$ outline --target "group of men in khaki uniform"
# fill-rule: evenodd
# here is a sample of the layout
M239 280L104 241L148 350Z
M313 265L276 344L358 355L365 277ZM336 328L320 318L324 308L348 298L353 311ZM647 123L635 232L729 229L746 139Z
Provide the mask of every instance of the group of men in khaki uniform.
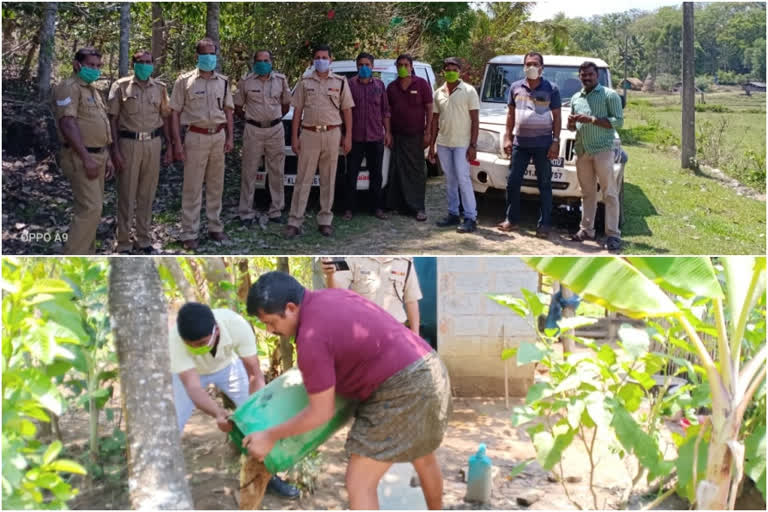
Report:
M161 134L167 139L167 150L162 160L166 165L175 160L184 162L181 242L186 250L198 249L203 187L205 183L208 238L217 241L227 240L221 217L225 156L233 147L233 112L245 120L239 217L248 226L258 214L252 207L260 164L264 157L271 195L268 219L283 224L284 194L284 129L281 121L293 102L295 109L291 136L292 148L298 157L298 166L286 236L291 239L300 233L315 172L319 168L321 208L316 220L321 234L331 236L337 158L340 150L347 154L351 147L351 108L355 105L345 77L330 72L331 49L321 44L313 51L314 71L299 83L292 98L285 75L272 71L272 54L266 50L256 52L252 72L239 82L234 96L228 78L216 72L216 45L207 37L196 44L197 68L178 76L169 100L164 83L151 77L153 66L151 53L142 50L133 55L134 74L114 82L106 106L93 83L100 77L101 55L96 49L82 48L75 54L73 75L55 86L54 109L62 145L59 162L73 189L74 215L64 251L69 254L92 254L104 199L104 182L115 168L118 178L117 252L152 253L151 216L161 161ZM136 222L135 241L131 241L134 217ZM188 127L182 141L182 125Z

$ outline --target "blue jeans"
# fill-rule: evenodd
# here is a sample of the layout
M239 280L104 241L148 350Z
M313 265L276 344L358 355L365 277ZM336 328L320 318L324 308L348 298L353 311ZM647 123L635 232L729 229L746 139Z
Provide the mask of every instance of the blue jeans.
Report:
M532 157L533 158L540 196L540 215L538 226L551 226L552 194L551 180L552 174L550 161L547 157L549 147L537 148L525 148L514 145L512 152L507 188L506 209L507 220L512 223L518 223L520 216L520 192L524 174Z
M476 220L477 216L476 202L470 174L470 166L466 154L468 147L448 147L437 144L437 154L446 178L446 192L448 204L448 211L450 215L459 216L459 194L461 194L461 204L463 208L465 219Z

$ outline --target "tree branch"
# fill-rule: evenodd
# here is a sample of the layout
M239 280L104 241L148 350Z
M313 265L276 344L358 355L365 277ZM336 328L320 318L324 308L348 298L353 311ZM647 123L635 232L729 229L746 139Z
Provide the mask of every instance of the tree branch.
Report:
M746 396L745 390L750 387L750 383L753 383L753 378L762 369L764 374L766 361L768 354L768 345L763 345L756 355L744 367L739 375L735 397L737 402L740 402L742 396Z

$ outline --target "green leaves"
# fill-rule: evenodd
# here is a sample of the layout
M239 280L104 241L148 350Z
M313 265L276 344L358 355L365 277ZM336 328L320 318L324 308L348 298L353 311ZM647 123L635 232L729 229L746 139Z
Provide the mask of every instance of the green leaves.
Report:
M619 328L618 335L622 342L622 347L628 355L634 358L639 358L647 352L650 344L650 340L647 332L643 329L634 328L625 323Z
M88 473L83 466L76 462L71 460L65 459L59 459L49 464L48 466L51 470L59 472L64 472L77 474L84 475Z
M542 467L547 470L551 469L561 460L563 451L570 445L573 440L575 432L567 426L567 422L564 420L554 428L555 436L546 431L536 433L533 437L533 443L537 453L537 460Z
M678 482L677 489L678 494L692 502L695 498L695 490L699 480L704 478L706 474L709 442L708 443L709 433L704 434L698 445L698 451L696 464L697 480L693 482L694 456L696 441L701 425L691 425L687 430L683 443L678 449L678 459L674 462L677 469Z
M696 295L711 298L723 298L723 292L717 279L713 265L708 257L630 257L626 259L649 279L669 292L685 297L690 297Z
M757 488L761 491L764 499L766 498L766 426L764 422L753 432L745 439L745 461L744 468L745 474L751 478L755 483Z
M650 479L669 474L673 467L673 462L665 460L659 449L657 442L641 428L627 410L614 400L609 401L613 414L613 419L611 424L621 445L629 452L633 453L638 459L641 465L648 469Z
M545 354L546 353L536 345L528 342L521 342L517 350L517 364L520 365L528 364L528 363L541 361Z

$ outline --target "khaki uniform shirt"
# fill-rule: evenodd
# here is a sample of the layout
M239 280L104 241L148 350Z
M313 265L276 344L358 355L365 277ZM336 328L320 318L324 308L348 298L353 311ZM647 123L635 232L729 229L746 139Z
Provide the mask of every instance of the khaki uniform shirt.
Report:
M108 101L108 114L119 117L119 129L135 132L151 132L163 126L163 118L168 116L171 111L165 84L150 77L144 85L134 76L124 77L115 82L110 91Z
M291 104L291 93L285 75L275 72L271 72L267 80L262 80L254 73L250 73L238 83L234 98L234 104L239 107L244 107L245 119L261 122L272 121L282 117L282 104Z
M83 144L87 147L104 147L112 143L111 132L105 104L100 92L93 84L87 84L74 73L73 75L59 83L54 89L53 100L53 109L59 138L62 143L67 142L59 127L59 121L64 117L73 117L80 131Z
M195 368L200 375L208 375L224 369L239 357L247 357L257 355L258 351L256 338L250 324L240 315L230 310L224 309L212 309L213 313L220 336L215 357L210 352L202 355L193 355L186 349L186 345L179 335L176 324L170 329L169 338L169 348L171 369L171 373L179 373Z
M401 323L408 319L404 307L405 303L418 301L422 298L422 294L414 267L412 258L386 257L353 257L345 258L351 270L334 273L334 284L336 288L347 288L359 294L375 303L387 311Z
M170 106L173 110L181 113L180 120L181 125L192 125L202 128L214 128L226 122L225 108L234 109L231 87L227 77L218 73L214 72L212 78L206 79L200 76L199 68L179 75L174 85L170 101Z
M302 124L310 126L325 125L338 125L342 124L341 110L350 109L355 106L354 101L346 77L330 72L327 78L321 78L315 70L309 75L304 77L299 83L294 91L292 103L295 109L303 108L303 117Z

